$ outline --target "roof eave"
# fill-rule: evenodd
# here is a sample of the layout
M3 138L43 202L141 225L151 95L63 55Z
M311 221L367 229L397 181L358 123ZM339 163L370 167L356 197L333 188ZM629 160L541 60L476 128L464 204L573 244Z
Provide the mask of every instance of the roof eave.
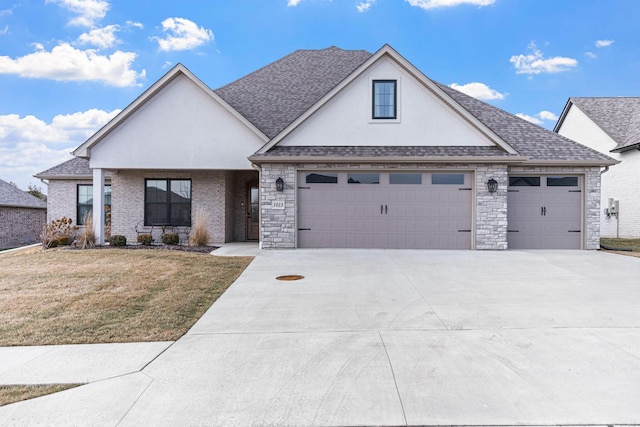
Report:
M26 205L8 204L0 204L0 207L9 208L13 208L32 209L42 209L46 210L48 206L30 206Z
M640 150L640 142L636 143L617 148L610 150L611 153L621 153L629 151L638 150Z
M417 163L421 164L426 163L520 163L527 161L528 157L520 156L418 156L322 156L272 156L254 155L247 158L253 163L258 165L266 163L353 163Z
M559 133L559 131L567 115L569 110L573 104L572 99L573 98L569 98L566 103L560 116L554 127L553 132L555 133Z
M577 167L581 166L596 167L612 166L621 162L616 160L612 159L610 161L600 160L530 160L526 162L526 166L566 166Z

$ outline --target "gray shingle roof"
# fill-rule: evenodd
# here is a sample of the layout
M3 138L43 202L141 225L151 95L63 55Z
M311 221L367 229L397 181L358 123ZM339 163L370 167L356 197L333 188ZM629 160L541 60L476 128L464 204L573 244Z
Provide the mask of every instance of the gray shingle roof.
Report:
M617 144L616 150L626 148L640 143L640 97L573 97L569 100L582 111L613 139Z
M359 66L371 57L371 53L361 50L343 50L336 47L320 50L298 50L283 58L215 91L222 98L270 138L273 138L355 70Z
M93 173L89 166L89 160L78 158L73 158L39 173L33 176L43 179L50 179L74 177L91 177Z
M254 157L270 157L274 156L283 157L364 157L370 158L381 157L518 157L518 155L510 154L498 147L478 146L458 146L454 147L440 146L275 146L267 153Z
M47 203L44 201L10 184L5 181L0 179L0 206L33 208L46 209Z
M507 112L442 84L437 83L441 88L463 107L522 155L529 157L531 161L567 161L604 162L604 164L614 164L615 160L590 148L527 121Z

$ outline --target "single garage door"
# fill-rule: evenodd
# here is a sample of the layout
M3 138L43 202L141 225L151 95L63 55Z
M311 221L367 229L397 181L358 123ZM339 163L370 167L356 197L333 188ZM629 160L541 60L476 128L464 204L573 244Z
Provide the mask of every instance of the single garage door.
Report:
M472 177L471 172L348 172L299 171L298 182L298 248L398 248L471 249Z
M508 191L508 247L512 249L581 249L581 212L582 196L581 179L577 176L510 176Z

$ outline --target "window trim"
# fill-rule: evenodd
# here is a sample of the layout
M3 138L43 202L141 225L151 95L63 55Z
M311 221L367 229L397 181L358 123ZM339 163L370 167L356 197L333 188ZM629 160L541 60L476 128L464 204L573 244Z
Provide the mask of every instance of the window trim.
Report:
M93 200L93 183L80 183L76 185L76 226L85 226L83 215L80 214L80 209L81 205L80 200L80 187L91 187L91 200ZM104 195L106 200L107 195L106 189L107 187L111 190L111 184L109 183L105 183L105 190ZM90 204L86 203L82 203L82 206L90 206L89 212L91 212L93 208L93 203ZM111 203L107 203L105 199L104 203L105 206L109 206L111 209ZM112 191L109 191L108 197L111 198ZM106 221L106 214L105 216L105 223Z
M392 77L370 77L369 80L369 123L376 124L400 123L401 115L400 105L401 101L401 80L399 76L394 76ZM375 82L392 82L395 84L394 95L394 109L395 117L385 117L375 118Z
M168 200L161 203L166 205L167 212L168 223L162 225L183 226L192 226L193 204L193 184L191 178L145 178L144 189L144 205L143 220L145 226L160 225L160 223L154 223L152 224L147 222L147 209L149 203L147 199L147 185L148 181L165 181L167 185L167 190L166 192ZM189 181L189 203L190 213L187 224L175 224L171 223L171 209L172 205L180 203L170 201L171 187L171 181ZM157 204L161 202L153 202Z

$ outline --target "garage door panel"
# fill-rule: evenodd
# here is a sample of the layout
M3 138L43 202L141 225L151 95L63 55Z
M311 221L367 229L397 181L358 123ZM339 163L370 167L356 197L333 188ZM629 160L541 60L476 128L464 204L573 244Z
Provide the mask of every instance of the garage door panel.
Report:
M538 185L521 186L525 180L514 179L510 178L510 182L519 182L518 186L510 186L508 190L508 232L507 239L509 248L516 249L579 249L581 245L581 211L582 197L580 180L575 177L571 180L579 184L572 186L547 186L547 177L541 176L537 181ZM528 182L537 182L533 180Z
M330 184L305 183L305 175L310 172L299 172L301 187L298 192L298 247L408 248L471 248L471 234L467 233L459 236L458 229L471 229L471 191L459 191L460 185L431 185L430 173L422 173L422 184L390 184L389 172L379 172L380 184L347 184L347 172L338 172L338 182ZM471 182L471 173L465 173L465 184Z

